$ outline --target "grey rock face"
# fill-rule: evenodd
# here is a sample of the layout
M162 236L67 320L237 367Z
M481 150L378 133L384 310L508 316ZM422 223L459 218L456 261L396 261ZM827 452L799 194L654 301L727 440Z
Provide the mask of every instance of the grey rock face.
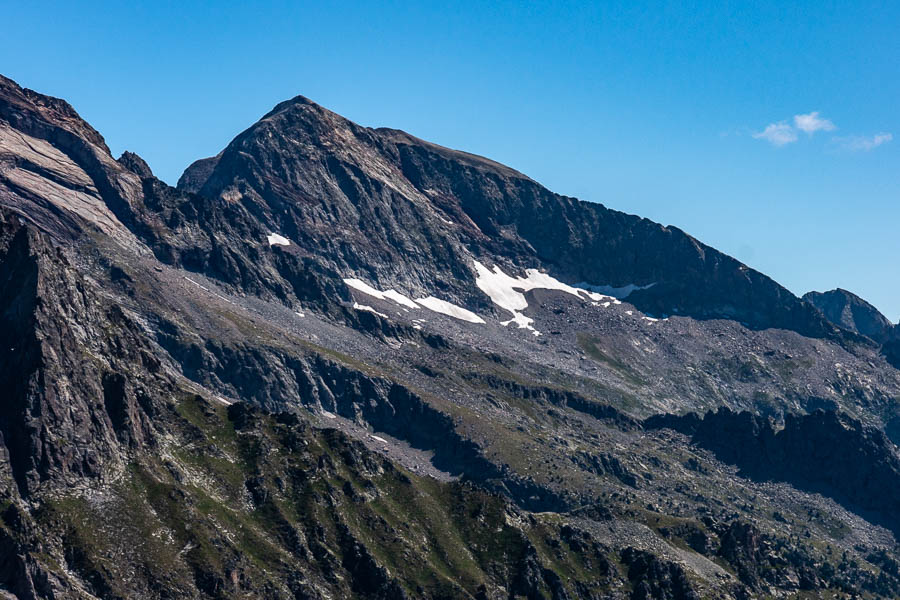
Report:
M892 328L893 324L873 306L861 298L846 290L836 289L825 292L808 292L802 298L817 307L830 322L847 330L866 336L879 343L884 343L887 339Z
M0 326L4 340L0 353L0 387L5 391L0 425L5 463L21 497L29 497L44 485L56 487L81 480L108 480L125 467L127 449L145 447L153 442L150 399L142 382L158 375L161 364L142 340L134 323L116 306L106 304L88 282L77 275L66 257L34 231L17 223L18 218L6 211L0 211ZM125 377L133 370L145 371L143 375Z
M216 156L197 160L188 167L180 177L177 183L177 189L183 191L193 193L197 193L209 177L218 162L220 156Z
M139 178L113 160L102 137L78 116L66 102L21 88L9 79L0 77L0 199L3 205L58 237L72 239L85 229L97 229L134 250L139 250L139 244L126 225L131 221L135 204L139 203L142 194Z

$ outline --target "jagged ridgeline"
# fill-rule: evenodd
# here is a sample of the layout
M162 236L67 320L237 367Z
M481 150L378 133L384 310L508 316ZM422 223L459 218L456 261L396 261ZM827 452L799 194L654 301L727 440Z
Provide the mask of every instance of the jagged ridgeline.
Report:
M893 598L900 595L900 553L897 549L900 421L897 328L861 299L843 290L797 297L767 277L673 228L553 193L526 176L488 159L426 143L401 131L361 127L299 96L277 106L215 156L196 161L171 188L131 151L114 160L102 137L67 104L0 78L0 596L12 598L453 598L486 599L841 597Z

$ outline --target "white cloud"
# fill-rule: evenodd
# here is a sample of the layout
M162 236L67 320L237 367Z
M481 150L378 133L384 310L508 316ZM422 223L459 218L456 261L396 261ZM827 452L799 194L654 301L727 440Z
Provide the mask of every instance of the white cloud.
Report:
M869 151L888 142L892 141L893 137L892 133L881 132L871 136L857 136L839 137L833 138L833 141L841 145L844 149L852 151Z
M792 121L784 120L771 123L762 131L752 133L752 138L766 140L774 146L778 147L797 142L801 131L811 136L820 131L833 131L838 129L831 120L821 117L819 111L813 111L809 113L794 115ZM893 140L893 134L886 132L880 132L870 136L851 135L842 137L833 137L830 142L850 152L867 152Z
M830 120L819 117L819 111L814 111L807 114L800 114L793 116L794 124L796 128L806 133L811 135L817 131L832 131L837 128Z
M770 124L761 132L753 133L752 137L758 139L763 139L778 147L791 143L796 142L798 138L796 130L784 121Z
M818 131L832 131L837 128L832 121L821 117L819 111L813 111L807 114L798 114L793 117L793 125L786 120L780 121L767 125L763 131L751 134L753 138L766 140L777 147L796 142L801 131L811 135Z

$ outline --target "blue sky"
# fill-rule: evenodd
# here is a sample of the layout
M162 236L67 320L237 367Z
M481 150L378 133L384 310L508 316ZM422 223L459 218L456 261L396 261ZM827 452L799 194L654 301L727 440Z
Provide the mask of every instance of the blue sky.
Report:
M900 10L899 2L817 2L623 2L359 3L239 2L73 3L6 3L0 49L0 71L25 86L65 98L104 135L116 156L126 148L140 153L160 177L172 184L192 160L213 154L280 101L300 93L364 125L396 127L441 144L485 155L523 171L553 190L676 226L770 275L796 293L844 286L872 302L895 323L900 317L900 234Z

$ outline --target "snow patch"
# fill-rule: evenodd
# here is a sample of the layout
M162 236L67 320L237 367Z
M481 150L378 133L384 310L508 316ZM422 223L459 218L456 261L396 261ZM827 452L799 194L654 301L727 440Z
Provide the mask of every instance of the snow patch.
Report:
M391 300L403 306L411 308L420 308L414 301L393 289L385 291L381 291L358 279L349 278L343 280L346 285L363 293L381 300Z
M378 311L371 307L366 305L362 305L356 302L354 302L352 307L356 310L370 312L386 319L388 319L388 316Z
M532 324L534 320L530 318L519 312L513 312L514 316L513 318L506 321L500 321L501 325L506 326L512 323L516 323L520 329L533 329Z
M400 293L392 289L383 292L385 298L392 300L400 305L405 306L411 308L418 308L418 305L412 300Z
M484 320L473 312L441 299L431 296L423 298L417 298L415 302L433 311L462 320L473 323L484 324Z
M476 286L490 298L494 304L512 313L512 319L500 323L505 326L514 323L520 328L534 330L532 325L534 321L520 312L529 307L524 293L534 289L544 289L562 291L583 300L591 300L594 305L608 299L603 306L609 306L609 301L619 303L611 296L590 291L580 286L571 286L535 269L526 269L526 277L512 277L503 272L501 268L495 265L492 271L476 260L474 264L476 275Z
M268 244L271 246L277 245L288 246L291 244L290 240L283 236L279 234L275 233L271 233L267 236Z
M389 444L387 440L378 436L371 434L370 433L370 437L375 440L382 443L387 444Z
M300 317L302 318L305 317L305 313L304 313L300 311L295 311L295 314Z
M338 417L332 413L327 411L323 411L322 414L327 418L331 419L335 419Z

